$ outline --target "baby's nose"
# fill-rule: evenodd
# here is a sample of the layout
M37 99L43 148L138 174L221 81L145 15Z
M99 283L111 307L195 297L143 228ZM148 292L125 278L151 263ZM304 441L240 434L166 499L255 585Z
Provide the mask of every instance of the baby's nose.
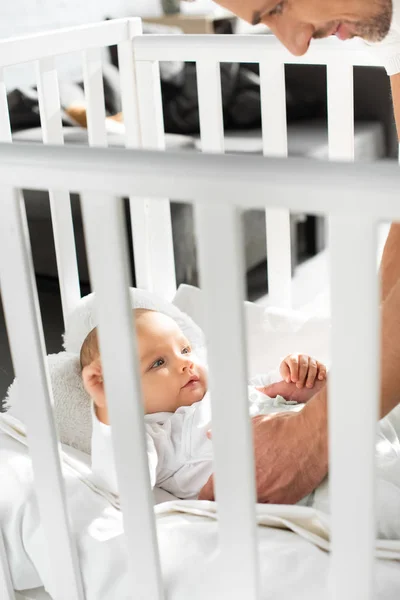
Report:
M193 362L191 358L190 357L182 356L181 363L181 367L182 371L188 370L193 367Z

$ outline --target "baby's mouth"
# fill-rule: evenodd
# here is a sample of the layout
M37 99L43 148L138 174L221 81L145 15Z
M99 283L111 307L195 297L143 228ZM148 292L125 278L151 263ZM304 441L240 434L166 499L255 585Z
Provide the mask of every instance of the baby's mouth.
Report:
M184 385L182 389L184 388L188 388L194 385L199 381L199 377L196 375L194 375L190 377L190 378L185 385Z

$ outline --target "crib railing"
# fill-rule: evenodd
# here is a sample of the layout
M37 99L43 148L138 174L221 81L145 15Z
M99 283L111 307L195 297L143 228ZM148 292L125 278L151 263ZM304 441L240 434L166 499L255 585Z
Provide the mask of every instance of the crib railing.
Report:
M333 39L315 42L305 57L292 57L273 36L201 36L141 35L140 19L127 19L56 31L0 42L0 140L11 141L11 135L3 70L8 66L35 61L43 137L44 143L63 144L63 139L55 58L62 54L81 51L88 116L89 145L107 146L105 123L104 94L101 77L101 48L117 44L120 71L123 111L126 130L126 147L165 150L159 68L159 60L195 61L197 69L202 150L220 153L224 151L223 124L219 62L253 62L260 64L263 150L265 156L287 156L287 136L284 65L292 63L303 64L322 64L327 66L329 154L331 159L354 160L353 66L375 64L361 42L351 42L344 45ZM153 290L171 298L176 287L169 202L155 203L147 198L130 204L137 286ZM79 297L76 257L69 197L65 193L49 191L64 316L72 309ZM266 215L269 292L272 304L289 307L291 303L291 266L289 213L271 208ZM161 257L164 268L158 269Z
M68 314L80 299L69 192L81 192L91 278L99 300L100 336L115 444L115 453L127 541L133 598L163 598L163 594L149 485L138 380L129 369L136 354L135 342L128 333L131 329L126 242L119 197L130 196L137 284L171 297L175 288L174 262L168 198L194 203L210 360L212 397L220 399L213 406L213 431L221 549L218 566L229 598L258 598L259 590L254 503L255 499L251 437L244 385L246 378L242 308L243 282L239 216L244 208L266 208L270 294L277 305L290 305L290 251L289 210L330 216L333 339L330 414L330 467L332 486L332 566L333 598L373 599L373 551L374 529L373 492L373 453L378 391L378 297L375 264L375 231L378 220L400 218L394 197L399 175L395 166L381 165L367 166L319 163L297 160L281 160L287 156L284 63L326 64L328 71L329 148L331 159L352 160L354 153L352 66L370 64L370 57L357 42L342 46L334 40L314 43L306 57L293 58L273 38L224 36L141 36L139 20L125 20L0 42L0 67L35 60L44 141L52 147L2 146L0 150L0 278L13 362L23 396L32 399L25 412L40 512L57 583L57 600L84 598L76 550L70 534L57 440L54 428L41 323L20 189L49 189L64 315ZM215 155L147 153L101 148L58 148L63 143L55 55L82 50L90 146L107 146L99 48L116 44L118 48L127 148L165 149L158 60L193 60L197 62L202 149ZM214 156L223 152L222 104L218 65L220 61L259 62L261 78L264 155L282 158ZM0 75L0 134L3 141L11 140L5 85ZM349 365L361 345L366 376L355 382ZM106 307L111 303L121 306L111 327L107 322ZM355 445L353 424L362 411L365 416ZM120 350L118 371L110 348L117 340ZM230 340L229 374L224 359L226 337ZM353 268L357 267L357 294L353 293ZM118 380L122 359L127 379ZM235 476L224 467L234 462ZM224 272L224 294L218 292ZM340 392L346 388L346 403Z
M59 459L49 403L42 331L28 243L18 188L65 190L82 193L84 219L93 287L98 295L100 336L111 419L115 432L115 454L129 551L133 598L163 598L152 513L138 383L130 368L136 352L131 335L130 307L127 295L128 276L125 233L121 217L121 202L113 196L149 197L156 200L166 195L180 201L192 201L195 207L211 372L211 394L219 400L213 404L213 431L221 549L218 568L229 598L257 598L259 590L254 505L255 497L251 439L245 390L245 339L243 333L243 267L240 254L239 216L241 209L267 207L329 215L331 233L332 327L333 332L331 390L329 415L332 518L332 582L334 598L373 598L374 512L374 446L378 391L378 292L375 251L375 230L379 220L400 220L400 208L395 198L400 176L397 164L353 165L320 162L317 173L312 161L187 154L178 155L113 149L67 148L3 144L0 148L0 176L2 184L0 213L0 270L3 300L13 358L21 392L32 401L25 407L39 501L43 489L59 490L49 501L41 500L48 511L42 518L52 555L57 555L54 566L60 584L57 599L83 598L73 544L60 534L60 517L66 514L64 493L59 471ZM363 350L363 378L354 378L352 363L361 346ZM107 317L110 302L119 306L111 327ZM225 361L226 338L230 348L229 367ZM116 342L121 350L117 360L111 349ZM234 476L227 466L235 463ZM222 293L221 271L225 273ZM357 289L353 286L357 271Z

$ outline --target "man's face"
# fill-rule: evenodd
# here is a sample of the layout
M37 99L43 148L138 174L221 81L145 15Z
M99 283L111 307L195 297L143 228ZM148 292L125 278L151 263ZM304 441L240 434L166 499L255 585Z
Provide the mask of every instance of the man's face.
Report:
M390 27L392 16L392 0L215 0L220 4L235 13L240 17L254 24L261 22L266 24L288 49L293 55L303 55L308 49L311 39L325 37L336 34L342 40L357 36L372 42L381 41L386 35Z

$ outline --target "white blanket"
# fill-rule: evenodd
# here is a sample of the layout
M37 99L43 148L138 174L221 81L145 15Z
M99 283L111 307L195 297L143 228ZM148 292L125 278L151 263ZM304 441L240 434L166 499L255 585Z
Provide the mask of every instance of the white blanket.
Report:
M129 597L129 584L121 515L116 498L96 488L91 481L86 458L76 451L63 448L63 466L70 513L78 546L87 600L106 600ZM330 532L329 517L321 511L305 507L291 506L257 505L263 587L263 598L292 599L294 586L301 585L307 600L321 598L328 566L327 554ZM26 589L44 585L52 595L52 574L43 549L45 542L34 493L31 462L27 451L23 425L3 415L0 419L0 478L4 492L0 495L0 525L8 548L11 573L15 589ZM155 507L157 528L165 586L173 599L222 597L219 592L216 507L215 503L192 501L171 501ZM378 582L383 592L378 598L392 598L393 589L400 589L400 564L385 560L378 563ZM381 559L400 559L400 541L380 540L376 546L376 556ZM108 564L108 569L97 569L98 564ZM210 586L215 589L215 595L210 595Z

